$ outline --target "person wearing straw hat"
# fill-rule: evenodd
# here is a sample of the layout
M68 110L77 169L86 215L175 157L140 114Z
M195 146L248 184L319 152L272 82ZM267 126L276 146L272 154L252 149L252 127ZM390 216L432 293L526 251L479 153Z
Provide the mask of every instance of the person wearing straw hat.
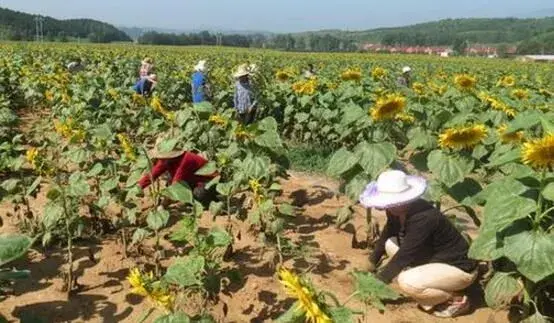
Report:
M84 70L85 67L83 63L81 58L76 58L67 65L67 70L71 73L76 73L81 71Z
M149 154L151 159L155 161L154 165L150 173L145 175L139 180L138 184L141 189L145 189L154 181L168 172L169 176L168 186L179 182L183 182L189 185L193 190L194 197L205 205L216 199L217 195L214 185L209 189L205 189L205 184L217 176L217 172L209 175L198 175L195 173L209 162L202 156L194 152L181 149L164 147L164 142L167 138L163 136L157 139L154 147Z
M252 73L251 68L246 64L242 64L233 75L236 80L234 98L234 106L237 112L238 119L241 123L246 125L252 123L254 120L257 102L254 98L252 86L250 79Z
M152 74L138 80L138 82L133 86L133 90L136 92L134 93L145 96L149 96L153 91L157 84L158 80L157 76L156 74Z
M423 310L439 317L453 317L465 314L470 310L469 298L462 292L475 281L477 274L477 262L467 257L469 245L447 217L429 203L421 199L427 188L427 182L423 177L410 176L399 170L392 170L381 173L377 180L369 183L360 197L360 203L367 208L374 208L386 211L387 222L370 258L371 271L375 271L385 253L391 259L375 276L388 284L397 276L398 284L403 293L415 299Z
M145 57L147 58L144 58L141 64L141 66L139 70L139 78L143 78L148 76L152 74L153 72L154 67L153 63L153 59L149 57Z
M397 85L401 87L409 88L411 85L411 73L412 69L408 66L404 66L402 69L402 74L397 80Z
M207 69L206 64L206 60L201 60L195 65L191 83L192 87L192 91L193 103L198 103L206 101L210 96L210 86L207 80L206 75L206 71Z
M314 66L312 63L310 63L307 65L307 69L303 72L303 77L307 79L310 79L316 76L316 74Z

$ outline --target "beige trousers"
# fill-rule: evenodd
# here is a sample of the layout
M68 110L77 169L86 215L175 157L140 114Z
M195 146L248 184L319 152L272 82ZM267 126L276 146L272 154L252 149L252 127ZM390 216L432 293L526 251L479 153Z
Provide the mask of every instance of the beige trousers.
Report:
M430 309L434 306L451 300L455 293L463 290L471 285L477 276L477 270L471 273L467 273L460 269L450 265L439 263L431 263L408 269L400 273L398 277L398 284L403 293L417 301L424 309ZM399 250L397 238L392 238L387 240L385 247L387 255L391 257Z

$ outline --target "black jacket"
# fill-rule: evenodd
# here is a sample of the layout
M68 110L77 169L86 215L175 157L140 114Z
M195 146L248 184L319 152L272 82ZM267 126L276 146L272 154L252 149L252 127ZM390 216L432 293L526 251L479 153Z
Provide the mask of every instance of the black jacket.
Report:
M385 282L389 282L407 267L413 267L429 263L443 263L451 265L467 272L473 271L477 267L477 262L468 258L467 254L469 247L468 243L457 230L448 218L426 201L420 200L412 205L406 218L403 232L398 218L387 213L387 222L373 253L370 257L370 261L376 265L380 260L385 252L385 243L390 237L397 236L400 241L400 247L398 251L377 276Z

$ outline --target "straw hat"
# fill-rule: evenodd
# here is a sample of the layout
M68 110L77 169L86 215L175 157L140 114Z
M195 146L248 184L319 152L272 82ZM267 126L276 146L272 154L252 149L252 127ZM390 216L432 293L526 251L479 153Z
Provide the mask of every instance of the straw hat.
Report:
M239 78L245 76L251 75L251 72L248 66L249 65L244 64L242 65L240 65L237 70L233 75L234 78Z
M186 152L186 150L178 149L174 147L167 151L167 147L162 147L163 142L169 139L168 137L164 136L162 136L157 139L153 149L151 150L150 150L149 154L150 158L155 159L170 159L178 157L184 153Z
M201 71L199 72L205 71L206 67L207 60L201 60L194 66L194 70L197 71Z
M390 170L380 174L377 180L372 182L367 185L364 191L360 196L360 202L364 207L369 208L387 209L393 207L404 205L414 201L420 198L424 194L428 184L424 178L416 176L410 176L399 170Z
M153 63L153 59L149 57L147 57L143 59L142 63L145 64L151 64Z
M412 69L408 66L404 66L406 67L403 67L402 71L403 73L407 73L411 72Z

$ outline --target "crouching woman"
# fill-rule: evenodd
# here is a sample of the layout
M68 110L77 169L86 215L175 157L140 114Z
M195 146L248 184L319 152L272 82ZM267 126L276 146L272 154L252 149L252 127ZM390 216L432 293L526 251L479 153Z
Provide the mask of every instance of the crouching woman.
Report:
M387 222L370 258L371 268L377 268L385 252L391 260L377 273L377 277L388 284L396 277L402 293L417 301L421 309L438 317L453 317L467 314L470 310L470 301L463 291L475 281L477 274L477 262L467 257L469 245L447 217L429 203L421 199L427 187L426 179L420 177L407 175L401 171L394 170L383 172L376 181L370 183L360 197L361 204L367 208L374 208L386 211Z

